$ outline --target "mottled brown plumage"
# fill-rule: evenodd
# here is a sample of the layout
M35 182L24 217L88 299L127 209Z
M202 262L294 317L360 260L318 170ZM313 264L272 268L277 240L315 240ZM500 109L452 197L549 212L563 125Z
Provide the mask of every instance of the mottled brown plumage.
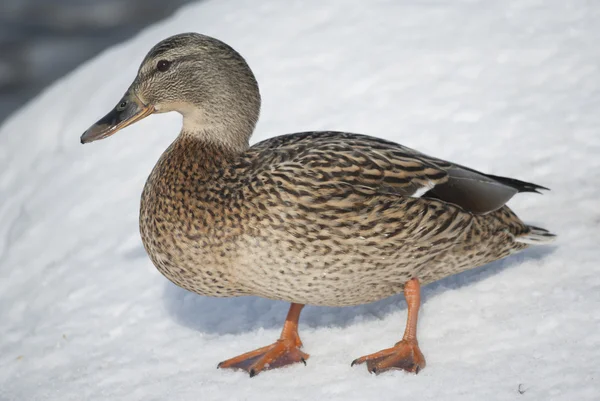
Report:
M547 231L525 225L505 204L516 192L536 192L543 187L512 179L488 175L420 153L397 144L372 137L342 132L309 132L280 136L247 146L259 113L260 97L254 76L240 55L221 41L197 34L185 34L169 38L152 49L141 66L137 77L118 107L82 136L83 143L103 137L152 112L178 111L185 117L182 132L159 160L147 181L141 200L140 229L144 246L157 269L175 284L200 294L221 297L254 295L301 304L344 306L370 302L402 292L406 283L416 277L423 285L504 257L535 242L543 242L553 237ZM299 357L289 358L291 348L300 347L285 334L274 347L221 366L243 368L255 374L265 367L280 365L284 354L294 363ZM401 352L418 348L415 335L407 346ZM298 309L290 321L297 323ZM405 368L406 360L394 367ZM247 362L261 360L258 366Z
M400 146L369 137L335 132L320 132L288 135L259 143L239 156L225 156L226 150L204 144L185 134L179 137L160 159L150 177L142 196L140 223L143 242L154 263L167 278L186 289L205 295L218 296L256 295L304 304L343 306L371 302L400 292L408 278L417 277L425 284L508 255L527 246L513 239L529 234L529 229L506 206L485 215L475 215L453 204L429 197L415 198L399 194L415 192L417 186L446 177L436 168L425 165Z

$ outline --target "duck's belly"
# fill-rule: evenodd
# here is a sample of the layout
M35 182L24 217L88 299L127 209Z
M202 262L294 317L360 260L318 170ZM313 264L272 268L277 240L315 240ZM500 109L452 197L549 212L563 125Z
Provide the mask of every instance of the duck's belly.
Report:
M345 244L341 242L335 249L319 242L298 244L297 248L287 243L273 243L272 238L262 240L259 236L226 244L210 243L210 238L194 238L183 240L174 235L166 238L142 230L143 242L154 264L161 273L176 285L202 295L221 297L253 295L296 303L329 306L348 306L373 302L402 292L405 283L415 276L424 285L507 256L526 245L513 242L507 233L477 239L478 252L472 252L473 245L469 241L459 240L447 247L436 245L435 249L407 243L366 242L360 239Z
M172 251L157 249L148 252L157 269L167 278L178 286L205 296L226 297L253 295L296 303L327 306L349 306L373 302L402 292L405 283L412 277L417 277L424 285L509 255L514 249L507 247L499 248L473 256L464 252L464 246L458 245L449 250L433 254L429 251L413 249L408 258L406 251L390 251L383 248L366 250L349 247L335 256L318 246L308 248L303 252L291 254L287 250L273 246L264 249L256 244L248 252L233 259L221 257L223 251L211 248L196 252L186 251L186 256L182 258Z
M341 242L334 247L319 242L298 244L295 248L288 243L284 245L252 239L253 245L247 247L247 252L236 260L235 271L244 287L244 292L269 298L304 304L328 306L349 306L373 302L402 292L406 282L415 276L424 285L507 256L527 246L514 242L510 234L504 232L475 237L463 236L454 239L448 238L448 246L425 246L417 243L386 241L369 241L360 237L355 241Z
M300 254L292 256L283 252L279 253L275 248L271 248L268 254L256 257L249 256L240 260L238 266L240 270L245 272L244 284L250 293L268 298L303 304L330 306L345 306L369 303L401 292L404 284L411 277L414 270L411 266L403 266L387 261L385 257L365 257L364 255L350 254L337 258L331 258L322 254Z

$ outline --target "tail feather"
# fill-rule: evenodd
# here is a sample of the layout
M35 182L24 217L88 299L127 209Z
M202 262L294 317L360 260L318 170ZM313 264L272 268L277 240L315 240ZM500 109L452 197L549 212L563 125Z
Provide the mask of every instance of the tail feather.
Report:
M515 238L516 243L517 242L534 245L538 245L550 243L556 239L556 235L551 233L547 230L542 228L532 226L528 226L529 231Z
M515 179L506 177L497 176L489 174L486 174L486 176L504 184L511 187L515 189L519 192L528 192L541 193L540 190L549 190L548 188L535 184Z

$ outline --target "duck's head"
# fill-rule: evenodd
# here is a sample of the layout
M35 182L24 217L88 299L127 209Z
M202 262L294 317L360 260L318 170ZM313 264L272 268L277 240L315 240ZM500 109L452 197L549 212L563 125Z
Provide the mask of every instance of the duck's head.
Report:
M81 142L86 143L105 138L112 135L121 129L153 113L176 111L183 115L183 124L182 133L194 136L201 140L220 144L241 152L246 148L259 115L260 105L260 96L256 79L242 56L223 42L210 37L194 33L187 33L173 36L162 41L152 48L143 61L133 82L115 108L81 135Z

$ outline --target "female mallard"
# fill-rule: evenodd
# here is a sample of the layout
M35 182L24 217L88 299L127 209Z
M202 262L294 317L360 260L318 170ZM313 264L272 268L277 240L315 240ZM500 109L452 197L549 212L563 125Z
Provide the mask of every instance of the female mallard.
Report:
M292 302L280 339L271 345L222 362L219 367L245 369L252 377L260 371L306 360L296 326L304 304L342 306L372 302L404 291L409 310L404 338L393 347L355 360L352 364L365 362L372 373L396 368L417 372L426 366L415 335L420 298L420 286L510 255L533 244L551 240L553 236L545 230L525 225L505 204L517 192L536 192L543 187L513 179L484 174L465 167L428 156L395 143L363 135L340 132L305 132L276 137L249 147L249 142L259 115L260 97L256 79L243 58L232 48L216 39L193 33L172 36L156 45L143 60L136 78L116 108L81 135L82 144L102 139L151 114L176 111L184 115L181 133L160 158L148 179L141 198L140 227L143 244L158 270L177 285L200 294L221 297L252 295Z

